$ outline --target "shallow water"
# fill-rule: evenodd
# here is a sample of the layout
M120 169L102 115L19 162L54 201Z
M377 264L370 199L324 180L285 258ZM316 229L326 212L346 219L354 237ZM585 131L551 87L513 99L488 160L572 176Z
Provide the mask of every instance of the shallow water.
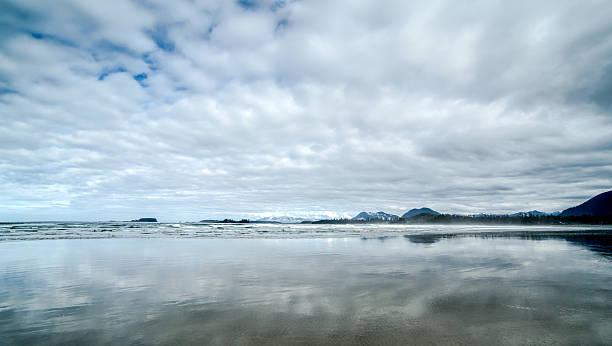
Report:
M552 232L539 229L496 229L492 237L490 229L455 232L405 232L401 236L282 239L203 239L141 238L11 241L0 242L0 344L382 344L612 344L612 267L609 232L597 229Z
M0 241L58 239L140 238L245 238L268 239L308 238L335 238L356 237L375 238L389 236L440 234L531 232L541 233L546 232L577 232L611 230L611 226L591 226L587 225L573 226L519 226L505 225L501 226L479 225L432 225L372 224L321 225L313 224L265 224L261 223L239 224L207 223L150 223L128 222L31 222L27 223L0 223Z

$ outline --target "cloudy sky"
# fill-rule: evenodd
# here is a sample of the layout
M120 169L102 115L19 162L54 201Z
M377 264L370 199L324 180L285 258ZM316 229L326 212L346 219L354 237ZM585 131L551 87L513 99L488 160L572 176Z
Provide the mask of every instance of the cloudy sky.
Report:
M577 204L600 192L612 189L612 5L607 1L260 1L250 0L234 1L78 1L0 0L0 220L104 220L154 216L167 221L228 217L353 215L362 210L401 213L413 207L427 206L447 213L507 212L536 209L553 212Z

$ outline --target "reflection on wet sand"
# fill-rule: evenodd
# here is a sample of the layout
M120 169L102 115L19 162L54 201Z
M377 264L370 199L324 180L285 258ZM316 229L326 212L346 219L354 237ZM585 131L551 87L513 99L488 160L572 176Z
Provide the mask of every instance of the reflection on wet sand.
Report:
M405 238L414 243L434 243L442 239L448 239L462 237L493 238L513 238L531 240L564 240L571 243L582 246L597 253L608 257L612 257L612 231L606 230L582 230L578 231L516 231L494 232L462 233L434 234L420 234L404 235Z
M610 344L612 340L612 264L609 257L609 239L604 235L565 235L558 237L524 238L515 234L502 237L469 234L361 239L152 239L66 240L0 243L0 279L3 289L0 295L0 343L13 344L405 344Z

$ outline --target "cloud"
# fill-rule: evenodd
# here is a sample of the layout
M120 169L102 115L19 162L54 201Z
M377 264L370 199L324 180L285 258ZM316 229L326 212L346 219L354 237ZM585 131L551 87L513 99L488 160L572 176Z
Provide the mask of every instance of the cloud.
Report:
M569 207L612 186L612 121L608 91L612 48L612 11L597 1L578 4L549 2L535 4L495 2L392 2L383 5L366 2L257 2L177 1L172 7L157 1L110 1L102 4L67 1L47 5L32 1L4 2L0 19L0 198L2 220L132 218L146 213L168 220L265 215L339 215L366 210L385 210L398 213L425 205L444 212L506 212L531 209L550 211Z

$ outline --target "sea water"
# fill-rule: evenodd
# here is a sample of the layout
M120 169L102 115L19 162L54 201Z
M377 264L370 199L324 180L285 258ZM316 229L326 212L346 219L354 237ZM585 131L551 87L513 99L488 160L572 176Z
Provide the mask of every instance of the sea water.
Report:
M211 344L485 344L612 344L612 233L604 227L515 227L348 225L235 225L39 223L2 225L0 248L0 344L56 345L65 344L137 344L150 345Z

